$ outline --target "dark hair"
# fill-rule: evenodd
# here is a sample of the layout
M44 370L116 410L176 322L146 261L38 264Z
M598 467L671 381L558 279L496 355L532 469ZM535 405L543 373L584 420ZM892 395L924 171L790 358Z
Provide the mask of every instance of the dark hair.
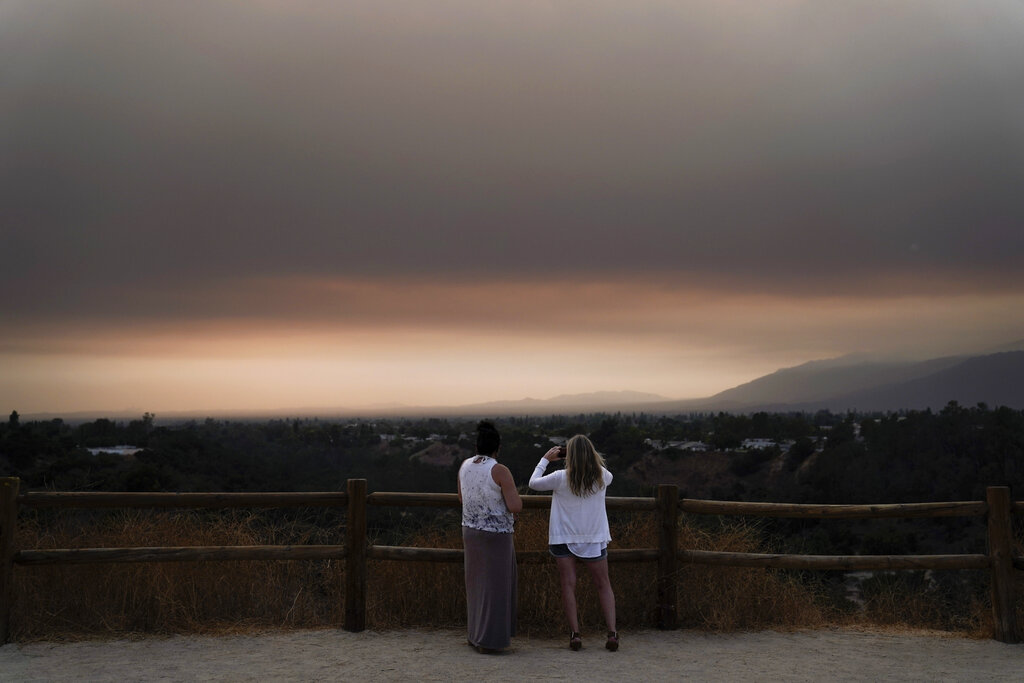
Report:
M476 448L477 454L486 455L492 455L499 450L501 440L500 435L494 424L489 421L480 421L477 426L477 435Z

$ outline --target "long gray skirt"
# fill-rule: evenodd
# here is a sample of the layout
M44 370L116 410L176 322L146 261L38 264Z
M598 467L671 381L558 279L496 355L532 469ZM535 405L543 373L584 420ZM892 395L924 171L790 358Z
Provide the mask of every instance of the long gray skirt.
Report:
M463 526L467 607L468 641L475 646L492 649L502 649L507 648L516 632L517 610L517 571L513 539L513 534L488 532Z

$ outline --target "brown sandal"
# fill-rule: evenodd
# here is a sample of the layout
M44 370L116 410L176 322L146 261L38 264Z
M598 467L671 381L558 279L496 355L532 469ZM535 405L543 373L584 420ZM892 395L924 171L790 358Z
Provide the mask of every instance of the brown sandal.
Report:
M571 650L575 651L579 651L582 647L582 643L581 634L573 630L570 634L570 639L569 646Z
M609 631L607 637L605 648L613 652L618 650L619 644L619 639L617 631Z

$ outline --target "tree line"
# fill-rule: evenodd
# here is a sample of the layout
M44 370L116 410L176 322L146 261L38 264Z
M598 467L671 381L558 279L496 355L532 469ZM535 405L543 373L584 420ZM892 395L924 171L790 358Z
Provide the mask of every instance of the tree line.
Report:
M1008 485L1024 493L1024 411L949 403L944 409L882 414L790 413L655 415L640 413L600 413L495 419L503 438L501 457L519 481L526 481L539 456L558 438L586 432L605 455L610 468L620 477L642 458L708 457L702 453L654 452L651 441L703 441L712 452L727 453L735 485L717 492L728 498L730 491L751 499L825 503L896 502L981 499L986 485ZM257 421L205 419L158 425L152 413L124 423L104 418L73 425L62 420L22 421L16 411L0 427L0 466L8 476L20 476L28 487L63 490L211 491L314 490L343 486L346 478L368 478L376 490L452 490L459 459L473 452L475 420L427 418L340 420L294 418ZM430 464L413 457L433 442L450 446L451 464ZM135 455L95 454L89 450L125 444L140 449ZM743 486L770 466L778 473L767 487ZM756 451L742 450L744 439L771 439L778 445ZM637 486L624 483L620 495L641 494Z

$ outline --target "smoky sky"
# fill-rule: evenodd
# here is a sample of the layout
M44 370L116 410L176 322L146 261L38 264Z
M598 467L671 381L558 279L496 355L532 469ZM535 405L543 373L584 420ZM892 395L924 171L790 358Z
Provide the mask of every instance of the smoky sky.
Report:
M886 278L1021 290L1024 255L1024 8L1019 2L797 1L759 2L287 2L32 2L0 2L0 282L21 313L86 311L124 292L202 291L204 282L267 277L520 277L708 277L754 291L843 289Z

